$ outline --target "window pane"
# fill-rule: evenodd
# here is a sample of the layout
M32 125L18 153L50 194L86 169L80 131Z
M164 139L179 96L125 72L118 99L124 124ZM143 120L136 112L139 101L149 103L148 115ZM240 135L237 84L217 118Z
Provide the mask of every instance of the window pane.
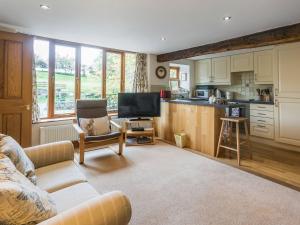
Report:
M81 99L98 99L102 98L102 62L103 54L102 50L93 48L82 47L81 50Z
M37 100L40 112L40 117L43 118L47 117L48 113L48 78L49 56L49 42L47 41L39 40L35 40L34 43L34 47L35 67L36 71L37 87Z
M179 89L179 81L177 80L171 80L170 83L171 91L178 91Z
M106 76L106 97L108 101L107 108L108 106L108 110L116 110L118 105L118 93L120 92L121 72L121 54L108 52L107 55Z
M75 53L75 48L71 47L56 45L55 48L55 114L59 114L72 113L74 112L75 100L75 57L76 51Z
M133 92L133 86L134 76L136 65L136 54L130 53L126 53L125 56L125 92Z
M171 78L176 79L178 78L178 73L177 75L178 70L176 69L171 68L170 71L170 78L173 79Z

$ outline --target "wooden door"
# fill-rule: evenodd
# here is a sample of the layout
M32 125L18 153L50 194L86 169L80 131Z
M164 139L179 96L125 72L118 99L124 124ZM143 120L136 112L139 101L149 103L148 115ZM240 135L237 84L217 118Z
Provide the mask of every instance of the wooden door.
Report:
M196 61L196 65L195 67L196 73L195 71L196 77L196 84L209 84L211 81L211 59L204 59L202 60Z
M32 66L33 44L33 40L31 36L1 32L0 33L0 132L11 136L14 138L24 147L30 146L31 142L31 136L32 116L31 112L32 92Z
M230 85L231 83L230 61L230 57L229 56L227 57L223 57L213 58L212 61L212 78L213 84L220 85Z
M273 50L263 50L265 51L254 52L254 71L255 81L254 79L255 84L273 84Z
M300 113L300 99L284 98L278 98L276 99L275 108L275 137L276 141L289 144L294 145L300 146L300 121L299 117Z
M231 72L238 72L253 71L253 53L243 53L245 54L240 54L231 56Z
M274 49L274 83L275 95L276 97L295 98L300 98L300 43L295 43L289 44L279 46Z

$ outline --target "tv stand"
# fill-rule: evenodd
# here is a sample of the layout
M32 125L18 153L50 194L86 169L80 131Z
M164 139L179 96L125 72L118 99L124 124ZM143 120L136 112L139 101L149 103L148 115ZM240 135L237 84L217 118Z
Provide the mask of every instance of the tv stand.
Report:
M155 144L155 137L154 120L152 119L143 119L140 118L136 119L132 119L125 121L125 142L126 146L137 145L151 145ZM145 128L142 130L132 130L131 126L133 125L131 124L135 124L138 122L145 122L149 121L151 123L151 127L149 128Z
M148 121L152 120L148 118L144 118L138 117L140 118L133 118L128 121L134 121L132 122L136 121L134 122L143 121Z

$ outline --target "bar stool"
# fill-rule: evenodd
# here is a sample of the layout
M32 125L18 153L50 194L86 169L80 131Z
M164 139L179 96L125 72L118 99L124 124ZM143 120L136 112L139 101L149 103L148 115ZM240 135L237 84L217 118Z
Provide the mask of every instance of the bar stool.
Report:
M218 157L220 150L220 148L224 148L229 150L237 152L237 155L238 165L240 165L240 145L247 144L249 152L250 150L250 146L249 135L248 131L247 118L241 117L236 118L234 117L226 117L224 118L219 118L223 121L222 122L219 139L218 144L216 157ZM229 125L230 126L229 139L230 139L229 143L231 142L232 136L232 124L235 123L236 127L236 148L231 147L224 144L222 146L221 142L222 143L223 136L225 129L225 124ZM240 133L239 124L243 122L245 130L246 140L242 142L240 140ZM251 156L252 158L252 154L250 152Z

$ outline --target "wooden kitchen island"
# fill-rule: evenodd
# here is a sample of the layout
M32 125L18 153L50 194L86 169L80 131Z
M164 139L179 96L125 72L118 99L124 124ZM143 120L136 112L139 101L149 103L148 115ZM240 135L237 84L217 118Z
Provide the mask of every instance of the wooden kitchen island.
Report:
M220 129L221 126L220 117L224 116L225 112L225 106L220 107L220 105L211 105L203 103L204 104L193 102L182 102L170 101L168 102L161 102L161 117L156 119L156 128L157 136L163 140L168 142L175 143L174 133L182 132L186 133L187 137L187 143L186 147L200 152L208 155L215 156Z

